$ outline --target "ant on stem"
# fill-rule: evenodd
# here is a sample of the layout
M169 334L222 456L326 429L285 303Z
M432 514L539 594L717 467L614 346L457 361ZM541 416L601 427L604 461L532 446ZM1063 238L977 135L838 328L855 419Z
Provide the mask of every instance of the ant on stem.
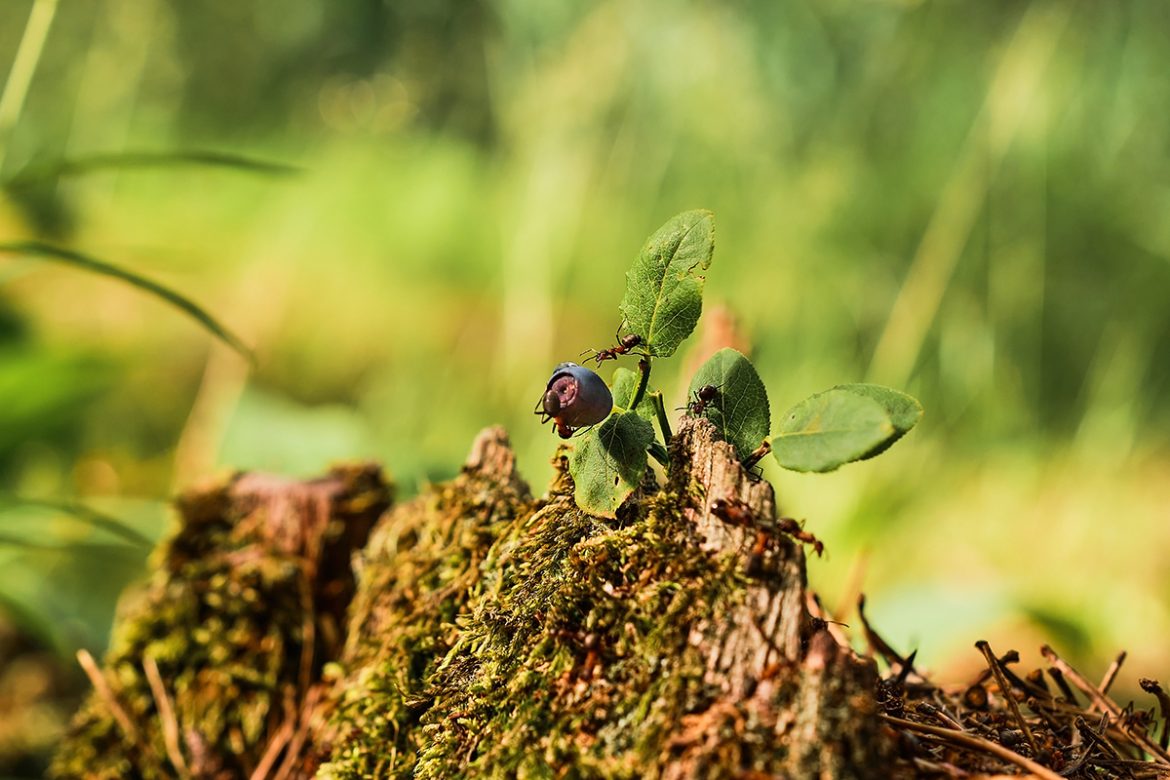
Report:
M612 347L600 350L583 350L582 355L591 352L595 353L591 356L599 367L605 360L616 360L619 356L630 354L643 342L642 336L632 333L621 337L620 332L625 324L624 320L616 332L614 338L617 344Z

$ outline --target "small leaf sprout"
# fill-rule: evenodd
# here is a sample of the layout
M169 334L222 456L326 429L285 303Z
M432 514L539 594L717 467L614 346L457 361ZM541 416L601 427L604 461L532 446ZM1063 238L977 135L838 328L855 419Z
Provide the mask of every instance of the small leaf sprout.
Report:
M610 348L583 351L598 365L625 355L639 355L638 374L617 368L613 393L594 371L574 363L558 364L533 412L552 425L562 440L585 433L569 454L569 470L575 484L575 498L581 510L603 517L616 517L616 510L639 485L650 455L668 468L671 433L661 392L648 389L652 361L670 357L695 328L702 310L702 296L714 249L714 217L708 210L693 210L674 216L648 239L626 276L626 291L619 307L622 319ZM823 472L880 454L917 424L923 407L910 396L882 386L863 384L840 385L799 403L784 414L778 430L773 431L767 391L749 358L728 347L713 354L691 378L687 403L679 409L714 426L716 435L734 447L743 466L750 471L770 451L784 469ZM821 551L821 544L791 521L778 529ZM736 507L726 502L712 507L712 511L731 523L738 519ZM654 435L654 421L662 435Z

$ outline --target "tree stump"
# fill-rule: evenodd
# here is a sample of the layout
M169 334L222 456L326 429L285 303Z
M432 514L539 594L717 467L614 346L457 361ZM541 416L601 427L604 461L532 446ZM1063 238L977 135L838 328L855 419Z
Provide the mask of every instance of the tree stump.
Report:
M273 524L237 508L229 487L182 501L185 528L165 547L144 601L124 613L98 684L53 767L56 777L325 777L874 778L888 776L890 750L876 714L876 667L836 641L818 616L809 614L803 549L777 526L773 488L744 471L730 446L717 440L709 422L687 418L672 441L665 487L649 478L610 522L579 511L562 450L547 497L535 500L517 474L505 434L497 428L481 433L460 476L384 513L355 561L358 582L344 622L325 629L323 615L338 616L350 593L350 550L360 543L358 529L387 504L385 486L367 475L363 489L337 488L327 501L303 501L305 486L250 478L296 522ZM318 543L341 518L355 529L344 544ZM196 518L210 518L217 532L203 542ZM365 514L353 510L341 496L362 497Z

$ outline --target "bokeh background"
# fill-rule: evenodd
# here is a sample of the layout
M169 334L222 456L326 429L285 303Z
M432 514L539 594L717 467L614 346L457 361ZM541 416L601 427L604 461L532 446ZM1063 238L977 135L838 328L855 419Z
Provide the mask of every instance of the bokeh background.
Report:
M1170 11L1162 0L1105 3L786 0L537 2L533 0L205 0L5 0L0 5L0 241L37 240L86 252L181 290L245 339L258 356L253 368L179 311L120 282L18 253L0 255L0 775L33 776L79 689L75 650L102 651L120 589L142 573L148 549L119 528L157 539L172 527L168 496L236 467L312 476L339 459L378 458L407 494L456 472L477 430L494 422L508 426L528 480L541 490L557 440L530 415L553 364L612 342L626 268L647 235L677 211L704 206L716 212L717 246L706 293L705 344L730 338L750 348L775 412L840 381L878 381L915 393L928 411L920 427L882 458L819 477L767 469L785 510L826 541L828 556L810 563L811 582L848 623L859 590L885 638L951 680L982 664L971 644L982 637L1031 659L1048 640L1095 677L1118 649L1131 652L1120 686L1170 667L1170 134ZM297 167L293 174L184 163L122 165L114 155L213 151ZM656 364L654 381L679 406L695 354Z

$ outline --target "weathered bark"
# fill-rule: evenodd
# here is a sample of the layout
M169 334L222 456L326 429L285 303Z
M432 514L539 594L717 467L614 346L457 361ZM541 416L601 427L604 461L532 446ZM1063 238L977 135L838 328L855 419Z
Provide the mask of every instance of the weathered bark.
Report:
M193 523L191 507L209 501L205 515L248 539L246 556L237 544L181 545L186 530L170 544L149 597L150 614L168 611L167 598L189 599L190 573L176 563L198 563L197 576L227 575L212 561L296 558L303 582L341 582L309 607L302 584L287 584L285 614L275 632L254 611L246 647L263 652L257 638L276 634L283 659L264 680L265 700L250 699L249 712L262 724L241 741L230 728L168 748L165 722L139 669L157 651L149 641L120 641L107 660L110 695L94 695L56 764L58 777L87 762L126 769L125 777L173 775L207 776L452 777L870 778L887 776L888 754L874 705L876 668L838 643L806 609L804 557L801 547L777 529L772 486L750 476L706 421L687 419L672 441L666 486L646 482L611 522L593 518L577 510L562 456L547 498L534 501L519 476L502 430L481 433L461 475L382 515L358 561L358 582L338 663L327 664L334 641L305 658L296 641L316 647L333 631L321 627L321 615L335 614L348 595L348 560L312 543L338 511L319 502L289 502L302 519L266 536L252 513L231 512L222 495L186 501L187 530ZM159 669L176 699L229 696L217 664L196 661L189 641ZM197 633L224 616L205 598L201 610L183 612L186 630ZM200 709L179 705L171 718L184 735L200 731ZM141 610L125 616L118 635L142 636L152 617ZM119 728L110 706L135 701L125 714L138 735ZM712 511L720 499L737 511Z
M702 421L685 422L672 444L672 462L685 466L672 476L670 489L678 495L702 496L685 510L713 555L733 550L744 568L753 575L741 598L730 611L692 629L692 641L702 648L708 660L706 680L724 691L724 705L770 726L776 740L769 746L781 760L764 762L768 771L795 778L881 777L889 748L880 734L873 694L878 678L874 661L860 657L834 639L823 621L812 618L806 609L806 570L803 548L789 537L776 534L775 494L770 484L755 478L741 466L732 445L715 439L713 427ZM720 500L750 509L750 525L730 524L711 511ZM695 766L682 762L667 768L666 778L701 777Z

